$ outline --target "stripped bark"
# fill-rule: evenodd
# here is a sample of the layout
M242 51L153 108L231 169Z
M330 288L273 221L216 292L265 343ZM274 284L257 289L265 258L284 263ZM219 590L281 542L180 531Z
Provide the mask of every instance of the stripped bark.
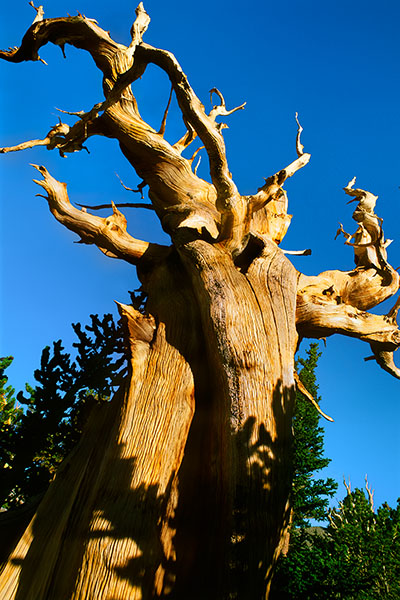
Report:
M126 383L109 405L93 415L79 445L64 463L25 533L0 576L0 600L168 598L267 598L273 571L290 519L291 455L291 423L295 385L294 354L301 338L343 334L368 342L379 365L397 378L400 373L393 361L393 353L400 345L400 333L396 321L399 303L385 316L364 312L397 292L400 278L388 262L381 220L374 213L376 196L347 184L344 191L359 201L353 216L359 226L354 236L339 230L354 249L356 266L351 272L327 271L315 277L298 274L279 246L291 222L284 183L311 160L300 140L302 129L297 117L296 159L273 176L253 195L241 196L229 170L222 133L224 126L215 120L245 106L228 110L222 93L214 87L211 91L220 101L207 113L172 53L152 47L142 40L150 20L141 3L131 30L132 41L128 47L115 42L94 20L81 16L44 20L41 8L18 48L0 52L0 58L16 63L27 60L40 60L39 49L49 42L64 47L65 42L89 52L103 75L104 98L88 112L74 113L78 120L71 128L61 122L42 138L1 149L2 154L41 145L64 154L81 150L87 138L95 134L117 139L123 153L142 179L138 192L148 185L150 202L172 242L170 248L132 238L126 231L126 218L113 203L110 217L92 216L89 207L75 208L69 201L65 184L56 181L44 167L35 166L43 178L35 181L43 189L51 212L62 225L77 233L84 244L96 244L107 256L122 259L136 266L147 299L145 316L126 306L119 307L125 324L130 370ZM131 86L151 64L160 67L169 78L188 132L175 144L164 139L169 102L158 133L141 118ZM192 160L181 154L198 136L209 158L210 182L198 177Z

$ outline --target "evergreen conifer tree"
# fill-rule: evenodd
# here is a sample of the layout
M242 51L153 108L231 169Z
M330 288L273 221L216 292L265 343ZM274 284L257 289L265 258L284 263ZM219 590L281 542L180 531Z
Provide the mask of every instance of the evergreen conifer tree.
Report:
M400 498L395 509L385 503L374 512L372 494L367 487L368 497L362 489L351 490L347 485L347 494L338 507L329 512L329 524L326 529L313 527L309 528L302 527L294 528L292 533L290 549L286 557L281 560L277 578L274 585L274 598L281 600L329 600L333 599L352 600L397 600L400 596Z
M329 500L336 492L338 485L332 478L321 479L314 475L330 464L330 459L324 456L324 430L319 424L320 416L315 407L298 391L296 395L295 411L293 420L294 442L292 499L293 512L292 523L294 527L301 527L308 526L311 520L324 521L326 516ZM319 358L321 354L318 350L318 343L312 343L306 353L306 358L298 358L297 367L301 381L319 404L322 400L318 396L318 386L316 382L316 370Z
M275 577L272 584L271 597L277 600L287 598L294 599L307 598L309 588L316 589L319 580L320 570L325 559L317 550L314 555L309 552L311 520L318 521L326 521L329 500L336 492L338 485L332 478L323 479L314 475L329 465L330 459L324 456L324 430L319 424L320 415L316 409L302 393L297 390L293 426L294 437L293 452L292 516L292 523L290 531L290 542L287 554L280 557ZM321 399L318 395L318 385L316 381L316 369L321 352L318 352L318 343L312 343L306 353L306 357L298 359L296 365L301 381L317 402L321 404ZM321 528L314 530L319 532Z
M0 358L0 472L3 474L9 470L14 457L13 450L13 443L14 437L18 429L23 413L22 409L18 405L15 395L15 390L12 386L8 385L8 378L5 374L5 370L12 364L13 360L12 356Z
M54 342L51 350L48 345L42 352L40 367L34 373L36 387L26 384L26 392L17 394L18 401L24 410L16 405L13 387L6 387L7 379L2 372L13 362L11 356L0 360L1 425L0 440L0 506L5 509L22 504L31 498L44 493L61 462L77 442L89 412L94 403L108 400L123 376L125 367L122 335L119 325L115 324L111 315L106 315L101 319L96 315L91 315L91 324L83 328L80 323L71 325L78 339L73 345L76 349L75 361L64 349L61 340Z

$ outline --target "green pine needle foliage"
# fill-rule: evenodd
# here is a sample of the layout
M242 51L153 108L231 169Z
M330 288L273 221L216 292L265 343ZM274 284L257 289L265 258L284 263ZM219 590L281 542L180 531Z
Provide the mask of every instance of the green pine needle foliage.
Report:
M17 399L23 409L16 402L13 388L5 387L7 380L3 373L12 361L11 357L0 359L1 426L0 437L0 504L3 509L19 505L31 498L44 493L61 462L79 440L85 422L92 407L95 403L108 401L113 392L122 381L126 368L126 360L122 332L119 325L115 324L111 315L106 315L101 319L96 315L91 315L91 323L83 328L79 323L72 326L78 339L73 345L76 350L75 360L64 349L61 340L54 342L52 348L46 347L42 352L40 367L34 372L35 386L26 385L25 392L17 393Z
M292 497L293 513L289 549L286 555L280 557L271 592L271 600L328 600L332 599L351 600L394 600L400 598L400 498L396 509L391 508L385 503L374 513L371 498L361 489L350 491L336 509L328 511L328 501L338 488L335 480L316 478L315 473L326 466L330 460L323 457L323 430L319 425L319 414L309 402L298 393L293 424L294 432L294 471ZM315 371L320 354L317 344L311 344L306 357L298 361L297 368L302 367L299 373L302 382L319 403ZM310 519L329 522L326 527L310 526Z
M400 593L400 498L395 509L384 503L375 513L363 489L357 489L348 493L337 509L330 511L330 523L328 527L295 528L292 533L289 553L281 560L272 598L282 600L399 600Z
M324 456L324 430L319 424L320 415L314 406L301 393L297 391L293 425L294 442L293 453L293 467L292 504L293 510L292 523L294 527L303 527L309 525L311 519L319 521L325 520L330 498L334 496L338 486L332 478L318 478L315 474L325 468L331 461ZM321 354L318 350L318 343L312 343L306 353L306 358L299 358L296 365L301 381L320 405L321 400L318 396L318 388L315 371Z

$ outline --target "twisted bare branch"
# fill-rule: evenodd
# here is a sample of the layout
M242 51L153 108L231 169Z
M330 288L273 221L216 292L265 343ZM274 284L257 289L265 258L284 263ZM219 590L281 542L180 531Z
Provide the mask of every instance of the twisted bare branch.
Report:
M302 337L311 337L324 338L335 333L357 338L370 344L373 356L365 360L374 359L380 367L395 377L400 379L400 369L395 365L393 354L400 345L400 332L395 318L400 305L399 300L387 315L374 315L364 311L393 296L399 288L399 274L391 269L392 279L390 285L383 285L383 280L374 269L357 270L350 272L328 271L316 277L300 275L299 279L297 299L296 320L299 333Z
M158 66L166 72L174 89L185 123L189 124L199 137L204 145L209 158L211 179L217 193L216 206L221 215L220 240L229 243L233 250L241 247L248 230L248 209L247 200L239 194L230 174L227 161L224 141L221 132L222 126L214 121L217 114L226 114L232 111L226 111L222 94L220 95L221 105L212 109L211 114L207 115L202 104L191 87L180 65L172 53L142 43L137 49L134 60L145 65L152 63ZM191 133L180 141L179 147L191 140L193 134ZM129 70L124 77L132 79Z
M150 23L150 18L145 10L142 2L141 1L135 11L136 18L133 24L130 32L131 36L131 42L129 48L133 54L136 48L142 41L143 36L147 29Z
M356 178L354 177L344 188L345 193L353 197L348 203L357 201L358 203L352 217L358 224L358 228L355 233L351 235L345 232L341 223L337 232L336 237L341 233L345 236L345 244L353 247L355 255L355 262L358 267L368 268L373 267L379 271L386 272L390 278L390 267L387 261L387 254L386 250L392 240L385 240L382 225L382 219L375 214L374 210L378 197L367 191L353 188ZM354 238L354 242L350 241Z
M78 234L83 244L94 244L105 254L110 257L123 259L132 264L137 265L144 256L161 254L167 251L166 247L135 239L126 232L126 219L112 202L112 213L109 217L103 218L92 215L84 210L79 210L70 204L65 183L61 183L51 176L44 166L33 165L43 177L43 180L33 180L47 192L46 200L53 215L59 222L72 231Z
M56 126L52 127L44 139L31 140L26 142L21 143L15 146L7 147L0 148L0 153L5 153L18 151L32 148L38 146L46 146L49 150L59 146L59 144L64 143L65 137L70 131L70 127L60 121Z
M214 120L215 120L217 116L228 116L239 110L245 109L246 101L241 105L230 110L226 110L226 105L224 97L218 89L214 87L210 91L210 100L212 105L212 98L214 93L219 97L220 101L220 105L213 105L213 107L209 114L209 117Z
M215 188L195 175L189 162L156 131L141 119L129 84L143 74L148 62L137 59L138 48L142 46L141 37L149 22L142 5L139 5L132 33L132 42L129 47L118 44L92 20L82 16L46 20L34 24L28 29L19 48L0 52L0 58L13 62L38 59L38 50L47 43L51 42L62 47L66 42L88 51L104 75L103 84L106 100L95 104L89 112L80 111L74 115L80 119L57 146L61 154L82 149L84 140L90 135L97 133L118 139L123 152L143 180L149 187L149 196L165 230L171 234L181 227L193 228L201 234L216 239L220 234L219 225L221 218L215 207Z
M391 345L373 342L370 345L373 355L364 360L374 359L381 368L396 378L400 380L400 368L397 367L394 361L394 352L398 348ZM386 319L391 323L395 325L397 324L397 315L400 304L400 299L399 297L396 303L386 316Z
M100 28L94 20L79 15L74 17L47 19L34 22L24 35L20 46L7 50L0 50L0 58L15 63L31 60L35 61L40 60L38 52L40 48L50 42L61 47L66 41L77 47L89 51L100 69L105 73L110 73L110 60L115 52L125 47L114 42L107 33Z
M154 63L167 73L175 92L179 106L186 122L190 124L202 141L207 151L210 162L210 170L212 181L216 189L221 203L228 201L230 197L237 195L236 187L231 178L227 164L224 140L215 121L206 114L203 106L191 87L180 65L173 54L167 51L155 48L143 42L137 49L136 59L144 64ZM125 75L129 78L129 72Z
M77 152L83 150L89 151L84 145L84 142L93 135L103 135L103 123L100 118L92 121L79 121L72 126L60 122L49 131L44 139L32 140L13 146L0 148L0 153L5 153L19 151L39 146L44 146L49 150L57 149L62 157L69 153Z
M354 177L343 190L358 202L352 217L358 224L358 230L352 235L346 232L341 224L336 235L343 234L345 238L345 244L354 248L356 266L354 270L346 272L335 270L324 272L317 276L299 275L297 302L297 323L299 331L303 337L325 337L334 333L340 333L358 338L369 343L374 355L365 360L376 360L378 365L396 378L400 378L400 370L394 363L393 354L400 345L400 333L396 319L400 304L400 298L386 316L373 315L364 311L388 299L398 291L400 284L399 274L387 261L387 248L392 240L385 240L381 225L382 221L374 212L377 196L361 189L354 189L355 179Z
M286 233L291 221L291 215L288 214L288 201L286 192L283 188L285 181L308 163L312 155L303 152L303 145L299 154L299 132L298 130L296 141L296 149L298 154L298 158L283 169L266 179L264 185L258 189L257 193L247 197L251 219L251 224L250 229L253 234L260 236L266 236L273 240L276 244L280 244Z
M304 146L301 142L300 140L302 131L303 131L303 127L301 126L299 121L298 118L298 114L296 111L295 115L295 119L298 126L297 134L296 139L296 150L299 158L301 156L304 154Z
M33 24L39 21L42 21L44 16L44 10L42 5L38 6L40 7L35 7L32 0L29 3L29 5L33 7L37 14L33 22Z
M185 134L173 145L173 148L180 154L196 139L197 135L197 134L193 128L190 124L187 124L187 130Z
M299 170L308 164L311 157L310 153L303 153L304 147L300 142L300 135L303 130L298 120L298 113L296 113L296 121L298 125L298 129L296 139L296 151L298 155L298 158L283 169L271 176L265 179L265 184L260 188L258 190L256 194L248 197L253 213L263 208L268 203L281 194L282 187L286 180L294 175Z

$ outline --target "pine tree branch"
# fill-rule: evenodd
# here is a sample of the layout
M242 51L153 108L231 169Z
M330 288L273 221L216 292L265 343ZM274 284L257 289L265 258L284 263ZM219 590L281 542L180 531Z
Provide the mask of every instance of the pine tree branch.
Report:
M298 127L296 139L296 151L298 155L298 158L275 174L265 179L265 185L258 189L257 194L248 197L252 208L253 213L256 212L266 206L266 204L273 200L281 193L282 187L286 180L294 175L299 170L308 164L311 157L310 153L304 153L304 147L300 140L300 136L303 129L298 120L298 112L295 117Z

